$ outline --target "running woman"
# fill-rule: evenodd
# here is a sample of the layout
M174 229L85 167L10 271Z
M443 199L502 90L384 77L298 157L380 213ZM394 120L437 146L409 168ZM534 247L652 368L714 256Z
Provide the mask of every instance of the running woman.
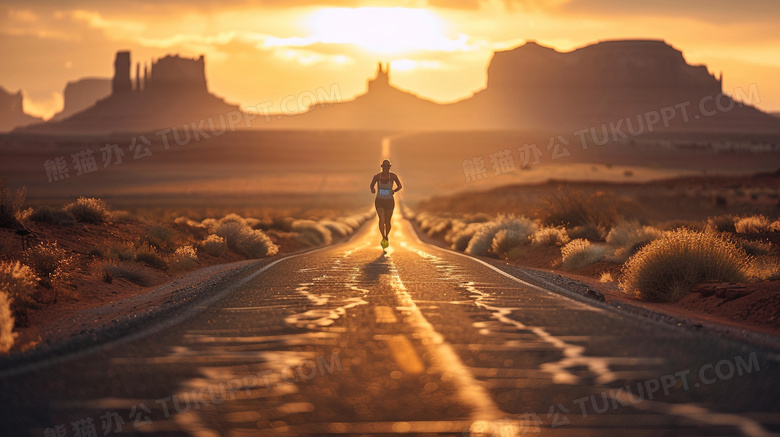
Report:
M391 220L395 204L393 195L402 189L401 182L396 174L389 172L391 165L389 160L384 160L381 165L382 171L374 176L371 182L370 187L371 193L376 193L375 205L379 221L379 227L382 237L381 245L384 250L389 246L388 236L391 228ZM378 192L374 189L377 184ZM392 189L395 182L396 188Z

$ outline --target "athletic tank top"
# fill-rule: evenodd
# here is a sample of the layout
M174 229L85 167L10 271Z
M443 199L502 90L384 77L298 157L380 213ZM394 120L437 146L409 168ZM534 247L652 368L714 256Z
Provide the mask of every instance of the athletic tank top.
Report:
M378 185L377 198L384 199L389 199L393 198L393 192L392 190L393 182L392 178L389 178L388 182L385 183L381 182L381 175L378 181Z

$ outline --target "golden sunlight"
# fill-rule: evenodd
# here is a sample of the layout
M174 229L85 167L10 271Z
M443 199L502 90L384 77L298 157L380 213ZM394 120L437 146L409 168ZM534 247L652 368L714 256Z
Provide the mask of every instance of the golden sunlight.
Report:
M465 46L461 40L450 40L443 35L444 21L430 10L395 7L360 7L358 8L326 8L318 11L310 17L310 27L315 39L324 43L353 44L378 54L395 55L421 50L434 50L453 51Z

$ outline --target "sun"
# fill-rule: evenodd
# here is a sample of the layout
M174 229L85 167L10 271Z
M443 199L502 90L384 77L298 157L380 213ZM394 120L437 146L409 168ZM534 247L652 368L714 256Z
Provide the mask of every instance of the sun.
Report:
M357 8L327 8L319 10L311 16L309 25L315 39L323 43L338 44L353 44L371 52L386 55L398 55L423 50L451 50L452 42L443 35L444 23L438 16L429 10L397 7L361 7Z

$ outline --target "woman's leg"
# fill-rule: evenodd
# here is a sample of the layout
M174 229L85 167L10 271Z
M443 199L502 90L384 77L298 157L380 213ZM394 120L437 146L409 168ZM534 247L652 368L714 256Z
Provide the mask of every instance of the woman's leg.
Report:
M377 208L377 213L379 221L379 229L383 239L386 238L385 225L385 216L386 216L384 208L378 207Z
M388 236L391 228L391 224L394 207L394 203L390 208L385 209L385 221L384 219L385 225L385 239Z

